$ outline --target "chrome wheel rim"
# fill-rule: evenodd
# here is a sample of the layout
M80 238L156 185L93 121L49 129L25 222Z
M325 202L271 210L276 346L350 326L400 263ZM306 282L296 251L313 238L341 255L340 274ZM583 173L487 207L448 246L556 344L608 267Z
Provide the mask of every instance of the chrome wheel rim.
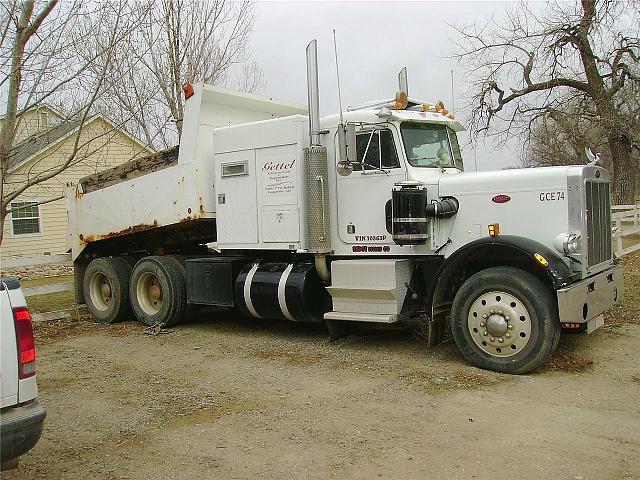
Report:
M484 352L495 357L510 357L522 351L530 341L531 333L531 320L530 313L524 303L517 297L509 293L501 291L491 291L481 295L472 304L468 314L468 330L475 344Z
M163 295L161 286L158 278L153 272L145 272L138 279L136 287L136 292L139 305L144 312L149 315L154 315L158 313L162 306Z
M112 287L106 275L101 272L95 272L90 279L90 285L89 292L91 301L94 307L100 311L107 311L112 301Z

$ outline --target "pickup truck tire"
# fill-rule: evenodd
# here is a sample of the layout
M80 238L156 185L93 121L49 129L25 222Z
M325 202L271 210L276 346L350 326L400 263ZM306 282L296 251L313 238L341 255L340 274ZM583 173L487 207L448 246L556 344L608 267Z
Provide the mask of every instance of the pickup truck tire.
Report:
M96 320L105 323L114 323L126 320L131 317L131 309L129 297L129 281L131 273L131 267L124 259L117 258L101 258L95 259L88 265L83 278L83 292L87 308Z
M132 309L139 321L146 325L166 327L174 326L181 322L186 308L186 286L181 264L176 258L161 256L149 256L138 261L132 273L130 285L130 296Z
M478 367L503 373L520 374L531 372L546 362L556 348L561 330L553 293L534 274L512 267L492 267L479 272L467 279L456 294L452 307L451 327L454 339L464 357Z

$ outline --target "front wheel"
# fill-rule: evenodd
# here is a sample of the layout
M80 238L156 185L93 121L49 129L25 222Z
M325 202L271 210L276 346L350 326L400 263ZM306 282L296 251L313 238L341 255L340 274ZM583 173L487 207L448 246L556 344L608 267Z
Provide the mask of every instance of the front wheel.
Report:
M458 347L466 359L478 367L503 373L520 374L531 372L547 361L557 345L561 329L553 294L538 278L526 271L511 267L492 267L477 273L466 280L456 294L452 307L452 333Z

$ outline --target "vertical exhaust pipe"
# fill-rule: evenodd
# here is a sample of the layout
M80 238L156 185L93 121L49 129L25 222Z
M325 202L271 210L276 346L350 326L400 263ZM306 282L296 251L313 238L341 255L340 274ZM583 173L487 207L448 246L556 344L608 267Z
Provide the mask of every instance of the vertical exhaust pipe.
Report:
M400 71L398 75L399 89L400 90L404 92L407 96L409 95L408 88L408 84L407 69L405 65Z
M308 44L306 49L307 71L308 95L309 127L310 141L311 145L320 145L320 136L319 132L320 128L319 99L318 74L317 51L317 41L314 39Z
M310 253L323 254L331 251L331 243L328 178L327 149L320 144L320 127L317 54L317 42L313 39L306 48L307 65L309 123L310 146L304 149L306 208L306 243L305 247ZM328 281L328 271L326 264L325 257L321 255L317 260L317 270L323 281Z

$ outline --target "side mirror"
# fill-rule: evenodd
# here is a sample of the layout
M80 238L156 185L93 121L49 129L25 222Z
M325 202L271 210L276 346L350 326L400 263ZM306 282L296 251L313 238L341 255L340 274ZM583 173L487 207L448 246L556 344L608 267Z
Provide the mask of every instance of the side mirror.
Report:
M347 176L351 174L353 170L353 163L357 163L355 124L344 125L340 124L338 127L338 155L339 161L336 168L339 175L343 176Z

